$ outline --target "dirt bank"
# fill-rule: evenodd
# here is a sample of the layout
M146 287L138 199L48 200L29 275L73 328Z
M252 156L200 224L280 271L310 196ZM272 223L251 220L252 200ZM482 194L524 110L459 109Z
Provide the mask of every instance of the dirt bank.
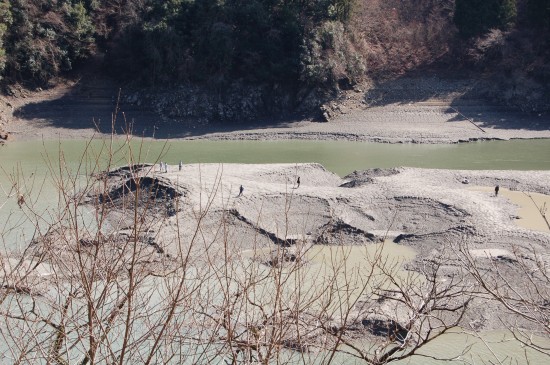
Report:
M537 138L550 138L550 115L542 113L529 113L491 104L476 93L476 80L447 80L429 77L404 79L379 85L363 85L341 93L337 99L321 107L323 118L300 118L240 123L224 123L206 122L193 119L177 120L169 117L154 105L149 105L142 100L139 93L119 94L119 90L113 81L90 78L91 79L68 82L54 89L34 92L18 89L13 96L0 98L0 128L7 132L12 140L89 138L96 133L111 133L112 117L116 115L114 133L128 133L149 138L190 139L268 140L281 139L340 140L398 143L451 143L490 139Z

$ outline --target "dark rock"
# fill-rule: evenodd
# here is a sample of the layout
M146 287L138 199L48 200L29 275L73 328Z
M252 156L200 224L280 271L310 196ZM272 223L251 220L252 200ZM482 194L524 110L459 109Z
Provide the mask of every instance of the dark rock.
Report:
M407 336L409 332L405 328L398 323L390 319L374 317L376 318L366 318L362 320L362 325L371 333L376 336L386 337L398 342L403 343Z

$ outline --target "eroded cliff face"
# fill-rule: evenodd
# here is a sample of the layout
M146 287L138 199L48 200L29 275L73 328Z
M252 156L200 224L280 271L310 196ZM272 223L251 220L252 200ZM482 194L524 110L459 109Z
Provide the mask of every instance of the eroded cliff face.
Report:
M320 108L324 102L336 95L337 91L329 91L318 88L304 89L297 92L283 86L253 85L241 82L234 82L219 88L212 88L207 86L195 84L185 84L173 88L150 90L135 90L124 100L130 103L146 104L156 111L163 119L184 122L192 123L198 126L213 122L232 123L246 122L270 119L274 120L292 118L316 117L321 115Z

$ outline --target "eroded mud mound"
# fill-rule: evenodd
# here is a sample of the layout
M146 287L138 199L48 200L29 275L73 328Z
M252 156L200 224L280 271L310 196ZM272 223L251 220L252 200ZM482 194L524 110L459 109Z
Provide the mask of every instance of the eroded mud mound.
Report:
M140 172L146 172L155 166L151 164L147 164L138 164L122 166L113 170L105 172L102 175L112 178L113 177L129 178L134 175Z
M351 188L355 188L370 184L374 182L374 179L373 179L369 177L363 177L365 178L355 179L350 181L342 184L338 187Z
M469 213L462 209L433 199L405 196L397 196L382 202L377 202L372 212L380 229L389 229L396 231L417 234L426 234L446 231L454 227L466 225L466 218L469 217Z
M152 225L158 229L158 243L170 256L177 256L184 252L194 257L200 257L207 259L204 254L208 251L210 259L217 256L221 260L225 260L227 256L239 256L243 250L253 250L272 249L275 244L280 244L284 242L272 233L257 227L254 221L250 221L245 218L235 209L223 210L210 210L203 215L187 214L188 210L184 209L174 217L169 220L157 219Z
M332 214L330 204L326 199L319 197L297 195L271 194L266 194L258 198L243 202L239 205L238 212L250 222L254 222L255 226L273 234L280 239L285 239L289 237L303 235L309 232L313 231L327 223L332 219Z
M351 188L356 188L373 183L377 177L385 177L395 175L400 173L399 169L393 168L387 169L376 168L360 171L355 171L343 178L348 181L340 185L340 187Z
M94 235L83 232L77 232L76 228L66 227L58 227L34 239L29 246L33 256L51 265L55 268L60 267L59 272L66 276L77 275L81 272L90 272L94 269L96 273L103 275L111 274L126 275L126 265L134 261L139 268L150 272L163 271L170 268L172 264L170 257L157 242L157 238L153 232L137 232L137 236L133 230L114 232L110 234L104 234L100 232ZM119 265L113 266L111 262L119 262Z
M343 178L352 180L356 179L367 178L383 177L396 175L400 173L400 170L397 168L373 168L359 171L355 171L348 175Z
M91 197L90 202L96 202L99 204L108 204L111 209L134 209L136 198L141 214L143 214L143 209L147 209L152 213L156 214L161 213L166 216L170 217L175 215L177 211L175 200L184 195L183 190L175 185L169 180L157 177L142 176L144 177L134 177L127 179L123 179L119 182L112 185L112 189L106 193Z
M182 195L172 184L170 181L158 178L145 176L146 177L141 177L128 179L119 186L115 188L106 194L99 196L100 202L108 201L112 201L130 196L135 196L137 192L148 197L156 199L162 198L167 199L173 199Z
M409 332L408 330L394 320L388 319L382 316L371 315L370 317L364 318L361 322L364 327L368 331L373 335L379 337L384 337L391 338L400 343L404 343L405 340Z
M406 233L398 235L393 242L406 247L412 247L417 252L417 256L414 261L406 265L410 269L416 271L424 265L424 259L433 260L439 260L444 256L447 264L456 264L456 254L461 249L460 245L464 243L469 237L475 237L476 231L474 227L470 226L457 226L444 231L424 234L408 234ZM449 252L442 252L447 249Z
M330 222L319 228L319 234L315 240L315 243L319 244L340 245L351 245L369 243L380 241L373 234L350 225L339 219L333 222Z
M247 225L260 235L269 239L272 243L284 246L289 246L291 245L285 241L287 239L278 237L275 233L269 231L257 225L239 213L236 209L233 209L228 212L239 221Z

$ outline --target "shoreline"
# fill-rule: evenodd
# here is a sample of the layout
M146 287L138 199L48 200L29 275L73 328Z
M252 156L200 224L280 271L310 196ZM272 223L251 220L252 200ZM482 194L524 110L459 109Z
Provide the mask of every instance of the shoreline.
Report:
M406 130L412 123L397 122L392 125L378 122L366 126L360 122L352 121L332 121L328 122L298 121L287 123L287 126L241 128L238 125L235 131L219 132L216 127L201 127L199 131L184 125L177 127L175 122L164 123L157 129L166 129L174 132L155 135L135 133L133 137L148 140L185 141L190 140L233 141L340 141L374 143L403 144L453 144L492 141L550 139L550 127L546 130L538 130L491 128L485 133L469 130L467 124L459 131L456 125L450 126L441 123L434 126L432 122L422 121L422 112L414 122L414 129ZM7 143L15 141L90 139L96 137L109 137L110 133L99 132L91 128L81 128L77 129L47 126L41 121L30 121L18 120L10 122L5 130ZM366 110L361 113L368 118L370 110ZM116 135L123 136L122 130ZM430 128L435 128L434 132L430 132ZM391 109L389 106L381 109Z
M323 121L310 118L269 120L260 118L255 121L238 123L207 123L199 119L177 120L171 119L150 108L126 102L119 105L114 133L121 134L129 130L132 136L164 140L194 140L198 139L219 140L298 140L349 141L387 143L448 144L482 141L521 139L550 139L550 115L546 113L535 114L523 112L503 106L493 105L481 99L461 100L459 95L453 98L436 96L418 101L414 97L417 90L406 90L398 99L369 100L369 90L360 93L352 91L346 93L338 99L323 106L327 118ZM115 106L112 102L109 87L96 96L90 98L79 94L77 84L69 82L53 89L35 92L22 92L19 97L0 96L0 130L9 133L7 143L14 140L88 139L95 135L110 135ZM106 133L97 132L96 126Z

